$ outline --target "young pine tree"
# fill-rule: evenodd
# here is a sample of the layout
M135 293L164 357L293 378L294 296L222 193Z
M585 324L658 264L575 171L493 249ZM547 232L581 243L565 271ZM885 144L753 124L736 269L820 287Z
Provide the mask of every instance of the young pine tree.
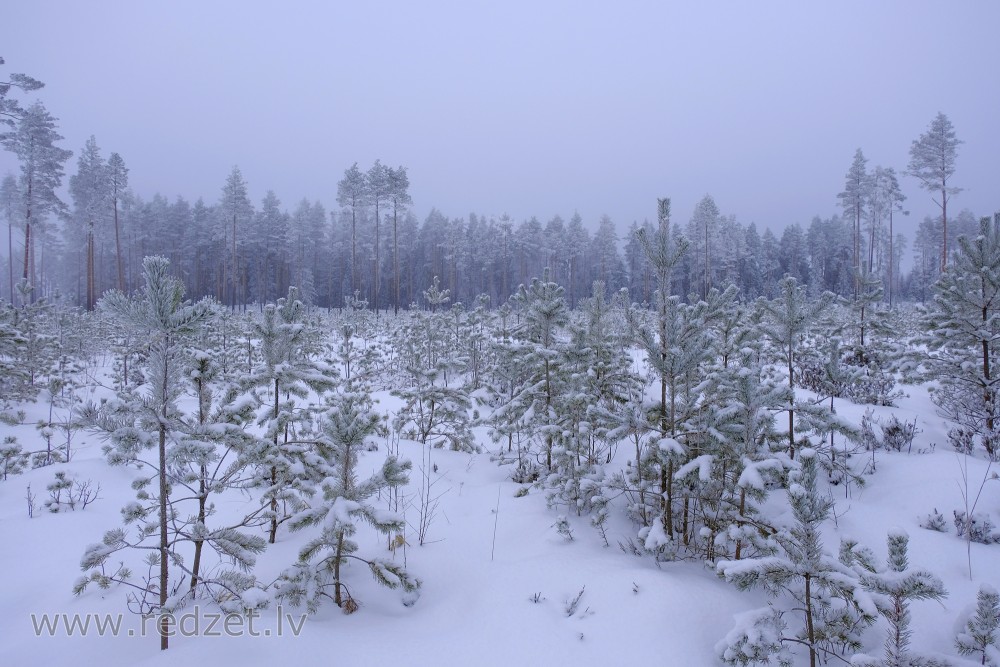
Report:
M1000 596L995 589L987 584L982 584L977 594L977 604L975 610L964 623L956 636L956 647L961 655L979 655L981 665L1000 666L1000 637L997 632L1000 627Z
M841 548L841 562L852 567L859 573L863 587L872 594L876 607L888 623L884 657L880 660L861 654L855 656L854 663L871 667L944 667L949 663L930 657L916 655L910 651L909 646L911 636L909 603L913 600L941 600L947 595L940 579L928 571L910 568L908 561L908 535L902 529L892 529L888 536L888 557L886 569L876 568L870 552L851 542L843 542Z
M992 460L1000 459L1000 404L998 386L1000 378L1000 234L1000 213L992 218L982 218L977 238L959 237L960 250L954 254L952 266L943 273L934 287L934 300L928 309L926 319L928 351L924 361L931 377L939 380L941 386L933 393L933 399L945 416L979 435L978 439Z
M268 542L275 543L279 524L289 517L281 512L283 506L289 504L294 508L308 485L321 479L322 472L310 470L307 446L293 435L296 424L302 424L309 414L297 404L313 391L319 393L333 388L335 370L322 360L313 358L311 347L316 331L305 320L305 306L297 297L297 290L291 287L288 298L266 306L259 322L254 323L252 330L259 343L261 364L242 380L244 387L255 392L260 409L258 422L266 428L266 438L272 443L266 450L261 467L259 483L264 489L262 500L268 504L267 514L270 522Z
M775 537L783 553L778 555L734 561L720 561L716 569L728 580L742 590L760 587L772 595L786 594L793 600L792 608L801 614L802 626L793 636L781 634L779 643L803 645L808 649L810 667L815 667L822 658L860 648L859 632L875 619L876 609L862 589L858 576L852 569L830 556L823 548L819 528L830 512L833 502L819 491L817 483L818 463L815 451L807 448L800 452L800 469L789 476L788 499L796 523L790 528L781 530ZM760 621L775 626L770 616L760 615ZM745 641L745 632L734 635L736 641ZM730 660L727 664L740 664L738 660Z
M100 302L101 307L130 326L140 327L148 332L150 349L147 372L149 382L145 397L133 393L100 408L89 406L84 417L110 438L105 450L111 464L137 463L151 475L136 480L137 502L130 503L123 511L126 523L139 522L137 542L129 542L123 529L109 531L102 544L89 546L80 565L85 570L102 569L110 555L127 547L152 549L149 564L159 570L157 580L148 580L140 590L144 611L160 613L158 626L162 651L168 648L170 630L167 603L171 591L170 572L172 534L170 528L170 493L172 485L168 446L178 419L176 401L182 390L181 343L208 315L209 307L205 300L193 305L184 302L182 283L169 274L169 263L164 257L150 256L143 260L145 284L140 294L132 298L113 289ZM153 459L141 459L144 451L152 448L157 453ZM159 544L154 548L146 544L152 536ZM120 573L123 580L128 578L127 571ZM156 601L146 602L151 595ZM78 582L77 593L83 589Z
M304 603L312 613L318 609L324 598L331 600L347 613L355 611L359 605L342 575L345 564L351 560L364 563L378 582L390 588L399 588L414 593L421 583L397 564L378 558L368 558L358 555L359 545L352 539L361 524L367 523L378 532L386 535L404 530L403 517L376 508L369 500L379 492L406 484L411 464L389 456L378 471L366 480L358 479L358 460L367 439L382 430L381 418L372 411L370 398L348 382L344 390L336 394L322 424L318 445L333 468L333 473L319 484L320 496L290 518L290 528L295 531L318 526L320 533L300 550L298 563L284 572L279 585L279 595L296 604Z

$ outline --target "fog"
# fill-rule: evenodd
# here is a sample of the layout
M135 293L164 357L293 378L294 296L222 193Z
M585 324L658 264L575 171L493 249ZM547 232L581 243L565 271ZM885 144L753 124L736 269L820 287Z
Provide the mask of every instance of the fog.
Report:
M953 183L965 189L951 204L984 215L996 209L997 112L1000 4L986 3L907 2L769 3L555 2L316 3L210 2L133 3L32 1L5 4L0 29L1 74L24 72L45 82L45 88L21 100L41 99L59 120L64 146L77 152L92 134L105 154L120 152L130 169L131 186L139 194L216 201L232 165L239 165L257 202L271 188L288 208L304 197L335 207L336 183L354 161L364 168L375 160L408 167L415 213L422 218L433 206L451 216L510 214L515 220L580 213L589 225L608 213L622 232L631 221L656 218L656 197L672 196L676 218L686 222L699 198L712 193L723 213L775 229L837 212L837 196L857 147L875 164L905 170L910 146L940 110L950 117L962 144ZM937 211L929 196L904 177L910 217L902 229ZM17 170L13 155L1 153L0 175ZM65 170L75 173L75 156Z

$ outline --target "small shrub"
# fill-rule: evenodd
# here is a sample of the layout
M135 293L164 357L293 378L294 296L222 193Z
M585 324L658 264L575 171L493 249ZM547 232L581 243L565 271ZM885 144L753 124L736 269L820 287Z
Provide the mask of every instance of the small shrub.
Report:
M886 449L899 452L906 448L908 451L912 445L913 440L917 432L916 425L916 418L912 423L899 420L894 414L889 419L888 423L882 427L883 436L882 441L883 445Z
M50 497L42 504L50 513L57 513L67 510L85 509L88 505L97 500L100 489L100 484L95 488L90 480L82 483L67 477L64 471L55 473L55 479L46 486Z
M565 515L560 515L554 525L558 533L568 541L573 541L574 537L568 520Z
M944 516L936 508L931 512L918 524L923 528L939 532L948 532L948 527Z
M964 538L967 534L971 541L983 544L992 544L1000 542L1000 534L995 531L995 527L988 515L984 513L973 513L970 519L964 511L954 510L954 521L958 536Z
M511 480L519 484L529 484L538 480L541 474L541 470L538 465L522 460L515 468L511 474Z
M971 455L974 451L975 447L975 433L970 429L962 427L956 427L949 430L948 435L948 441L956 452L963 454Z

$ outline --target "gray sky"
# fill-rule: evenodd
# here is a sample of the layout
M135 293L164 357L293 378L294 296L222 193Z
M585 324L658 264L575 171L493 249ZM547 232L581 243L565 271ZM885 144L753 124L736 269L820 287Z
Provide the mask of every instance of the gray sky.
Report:
M59 120L65 146L77 154L89 135L95 135L105 157L115 150L126 160L135 192L216 201L233 164L240 166L256 204L272 188L290 210L303 196L334 208L337 182L355 160L364 170L375 160L408 167L416 213L422 218L434 206L449 216L508 213L515 218L581 215L590 225L607 212L623 231L632 220L655 219L656 197L672 197L675 220L686 222L701 196L712 193L722 212L777 229L833 213L856 147L861 147L871 162L905 170L909 147L940 110L949 116L962 140L954 183L966 190L952 204L983 216L1000 207L997 184L1000 41L1000 3L920 1L754 2L476 2L131 2L34 0L4 3L0 20L0 73L25 72L47 83L37 96ZM936 210L929 197L905 177L909 226ZM17 169L13 157L0 151L0 175ZM76 172L75 154L66 175Z

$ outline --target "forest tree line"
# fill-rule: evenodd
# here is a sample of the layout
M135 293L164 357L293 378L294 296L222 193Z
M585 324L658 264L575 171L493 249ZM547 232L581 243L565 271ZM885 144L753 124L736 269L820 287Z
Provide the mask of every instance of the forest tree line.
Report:
M129 188L128 162L116 151L105 158L94 136L75 154L61 147L57 121L39 100L25 108L9 93L36 91L42 83L16 73L0 86L0 118L8 128L0 134L0 145L17 156L21 172L0 179L0 215L8 228L6 268L0 276L0 297L17 304L17 283L30 283L34 297L60 295L88 310L111 287L130 293L140 285L142 258L153 254L165 256L190 297L213 296L230 307L267 303L298 287L306 303L321 307L343 307L348 299L364 301L373 309L409 307L437 276L456 301L469 304L482 294L498 305L548 268L550 279L565 286L571 308L600 279L611 293L625 287L638 303L651 302L655 274L640 248L639 232L652 233L654 223L633 221L625 230L606 215L595 221L557 215L546 221L474 214L454 218L434 208L421 222L413 212L407 169L375 163L363 170L355 162L330 189L337 194L334 208L306 198L289 208L270 190L258 204L249 199L247 180L236 166L222 183L217 200L191 202L181 195L144 198ZM844 190L835 195L843 214L788 226L779 233L720 211L710 194L700 200L687 222L673 222L672 238L687 241L691 250L673 270L671 292L684 298L704 298L712 287L737 286L743 298L774 297L781 277L791 276L816 294L825 291L856 299L862 282L880 282L884 301L926 300L960 234L975 233L978 217L966 209L949 221L946 203L961 190L951 184L959 141L946 115L938 114L925 134L913 142L906 174L930 192L942 215L923 218L909 237L899 231L904 199L895 168L869 167L859 148L845 176ZM912 250L912 268L903 273L900 269L906 249ZM68 202L60 193L64 180L68 181Z

